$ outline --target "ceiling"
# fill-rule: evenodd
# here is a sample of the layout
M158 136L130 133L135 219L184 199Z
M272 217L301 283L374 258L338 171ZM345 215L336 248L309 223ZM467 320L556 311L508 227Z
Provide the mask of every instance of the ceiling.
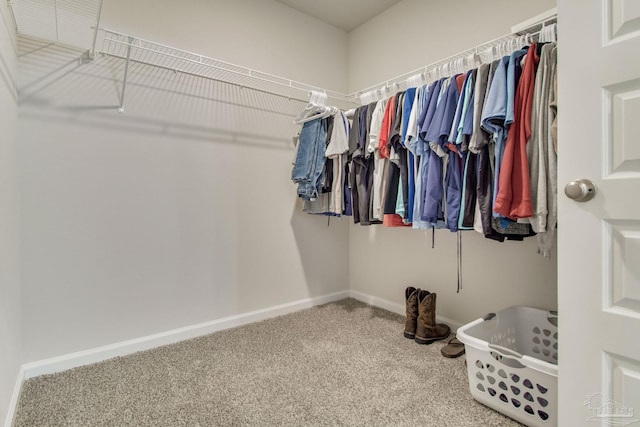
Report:
M402 0L325 0L321 1L315 0L275 0L297 10L312 16L320 20L349 32L390 7L400 2Z

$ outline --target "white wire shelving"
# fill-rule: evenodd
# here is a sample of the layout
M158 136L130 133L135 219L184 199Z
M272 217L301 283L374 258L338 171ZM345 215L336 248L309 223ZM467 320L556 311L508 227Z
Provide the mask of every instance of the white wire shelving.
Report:
M353 106L357 101L354 97L334 91L241 66L208 57L106 29L100 29L98 39L102 41L100 48L95 50L100 54L126 59L125 67L131 62L141 63L165 69L222 82L291 99L308 102L308 95L313 91L326 93L329 98L344 107ZM126 68L124 80L126 81Z
M370 99L374 99L389 93L389 90L398 91L406 89L412 85L412 81L426 83L441 77L447 77L457 73L461 73L476 67L482 63L488 63L521 47L518 43L531 40L538 37L545 26L554 25L557 20L557 15L547 16L543 21L534 22L528 27L517 32L505 35L441 59L428 65L419 68L399 75L351 94L352 98L366 99L368 94Z
M15 20L16 28L19 33L70 45L86 48L89 58L100 55L122 58L124 65L119 111L123 112L130 63L144 64L175 72L204 78L281 97L307 102L312 91L325 93L332 104L338 107L347 109L405 88L415 81L425 82L471 68L479 62L486 62L514 47L523 34L537 35L545 25L557 22L555 13L529 21L515 33L506 35L460 52L418 69L399 75L377 84L350 94L345 94L215 59L118 32L100 28L100 16L103 0L8 0Z

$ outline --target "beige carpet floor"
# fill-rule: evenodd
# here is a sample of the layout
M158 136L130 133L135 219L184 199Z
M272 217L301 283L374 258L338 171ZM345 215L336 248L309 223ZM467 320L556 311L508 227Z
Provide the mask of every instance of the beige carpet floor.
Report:
M171 345L55 374L34 378L24 382L14 427L39 426L466 426L515 426L519 424L473 400L469 392L464 357L449 360L440 355L441 342L423 346L403 337L404 317L349 299Z

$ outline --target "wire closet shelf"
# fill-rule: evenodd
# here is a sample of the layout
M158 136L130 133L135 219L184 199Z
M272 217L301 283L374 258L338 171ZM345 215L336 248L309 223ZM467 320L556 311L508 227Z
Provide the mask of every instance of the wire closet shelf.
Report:
M510 53L515 50L522 47L522 43L528 43L534 40L556 41L557 35L557 14L554 13L539 20L532 21L525 27L515 32L499 37L476 46L459 52L422 67L399 75L351 94L350 97L359 99L361 104L365 104L390 95L395 92L411 87L415 87L442 77L446 77L475 68L482 63L488 63Z
M558 15L553 14L531 22L524 28L515 33L509 34L481 44L417 69L386 80L377 84L350 94L346 94L241 66L100 27L102 0L9 0L9 5L18 33L63 43L81 45L88 48L89 56L106 55L123 59L125 63L122 94L123 103L127 79L127 72L130 61L213 80L285 98L308 102L312 91L326 94L331 103L340 108L349 109L363 103L370 102L415 84L422 83L471 68L518 47L515 43L524 35L536 37L551 26L554 30ZM61 31L70 27L73 31Z
M195 53L179 49L106 29L101 29L98 39L102 39L101 48L96 50L100 54L113 56L182 73L193 75L293 99L308 101L300 95L312 93L312 91L326 93L329 98L344 103L353 103L354 99L347 95L312 85L226 62Z
M208 57L106 29L100 30L103 35L100 53L179 72L194 75L297 100L305 101L309 98L300 97L302 92L309 96L312 92L322 92L342 107L351 107L387 95L391 92L405 89L411 85L411 81L424 83L439 77L461 72L509 53L519 47L518 43L523 43L538 37L546 28L555 32L556 14L521 31L502 36L420 68L389 79L383 82L350 94L327 90L320 87L292 80Z

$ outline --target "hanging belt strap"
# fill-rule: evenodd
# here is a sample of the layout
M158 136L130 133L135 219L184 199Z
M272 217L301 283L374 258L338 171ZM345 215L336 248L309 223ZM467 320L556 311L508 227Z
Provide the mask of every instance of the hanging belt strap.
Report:
M435 226L432 226L432 249L436 248L435 247Z
M457 233L457 266L458 270L457 275L458 275L457 280L457 293L459 293L462 288L462 234L459 230Z

